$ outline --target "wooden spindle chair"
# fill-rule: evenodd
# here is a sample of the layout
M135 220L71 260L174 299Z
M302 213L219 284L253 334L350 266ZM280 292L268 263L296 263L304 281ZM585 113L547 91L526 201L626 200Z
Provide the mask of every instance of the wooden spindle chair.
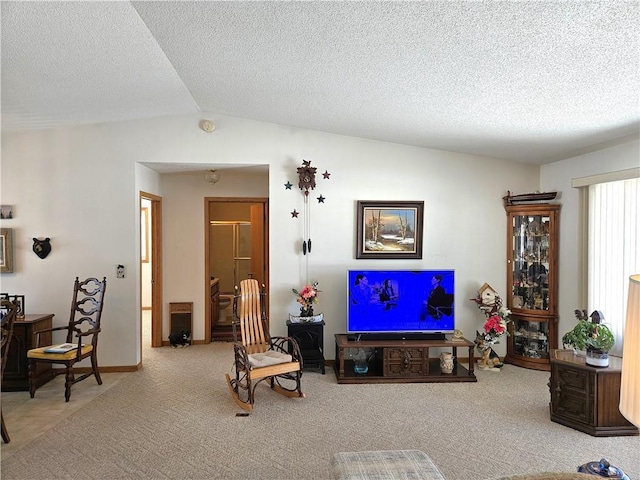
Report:
M103 302L106 289L106 276L101 282L96 278L88 278L81 282L76 276L71 306L70 319L68 325L41 330L33 333L36 337L36 348L28 351L30 397L33 398L36 390L35 373L38 363L62 364L66 368L54 369L55 376L64 373L66 377L65 384L65 401L69 402L72 385L94 374L98 385L102 384L98 366L97 357L98 335L101 330L101 317L103 309ZM45 332L61 331L66 330L66 342L68 350L63 352L55 352L57 345L40 346L41 334ZM91 358L91 371L76 378L73 369L74 364L86 358Z

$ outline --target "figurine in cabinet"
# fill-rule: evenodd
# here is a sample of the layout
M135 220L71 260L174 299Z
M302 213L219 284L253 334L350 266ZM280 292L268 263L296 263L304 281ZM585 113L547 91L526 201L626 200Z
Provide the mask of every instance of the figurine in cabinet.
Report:
M535 293L534 296L534 309L538 310L542 310L543 308L543 301L542 297L539 293Z

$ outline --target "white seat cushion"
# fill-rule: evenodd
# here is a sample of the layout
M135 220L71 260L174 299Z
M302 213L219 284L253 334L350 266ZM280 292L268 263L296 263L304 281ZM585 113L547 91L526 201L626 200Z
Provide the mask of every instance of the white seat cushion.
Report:
M263 353L248 354L249 362L252 367L256 368L279 364L291 362L292 360L292 356L288 354L272 350L267 351Z

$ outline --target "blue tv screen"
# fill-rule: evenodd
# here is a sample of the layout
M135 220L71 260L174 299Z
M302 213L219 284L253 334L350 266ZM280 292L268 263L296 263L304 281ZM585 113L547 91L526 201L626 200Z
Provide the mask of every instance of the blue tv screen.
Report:
M424 333L443 333L452 332L455 327L455 312L454 303L455 281L454 270L349 270L347 282L347 333L403 333L407 332Z

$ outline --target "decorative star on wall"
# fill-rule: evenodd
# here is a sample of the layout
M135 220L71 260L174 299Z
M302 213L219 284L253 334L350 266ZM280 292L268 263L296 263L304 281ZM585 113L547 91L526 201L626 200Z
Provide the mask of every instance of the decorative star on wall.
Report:
M325 171L322 175L323 175L323 179L329 179L329 178L331 174L326 170Z
M317 196L318 203L324 203L325 197L324 198L321 194L318 198Z
M293 184L291 182L287 181L288 182L284 184L286 190L291 190Z
M292 218L298 218L299 212L298 212L294 209L291 213Z

